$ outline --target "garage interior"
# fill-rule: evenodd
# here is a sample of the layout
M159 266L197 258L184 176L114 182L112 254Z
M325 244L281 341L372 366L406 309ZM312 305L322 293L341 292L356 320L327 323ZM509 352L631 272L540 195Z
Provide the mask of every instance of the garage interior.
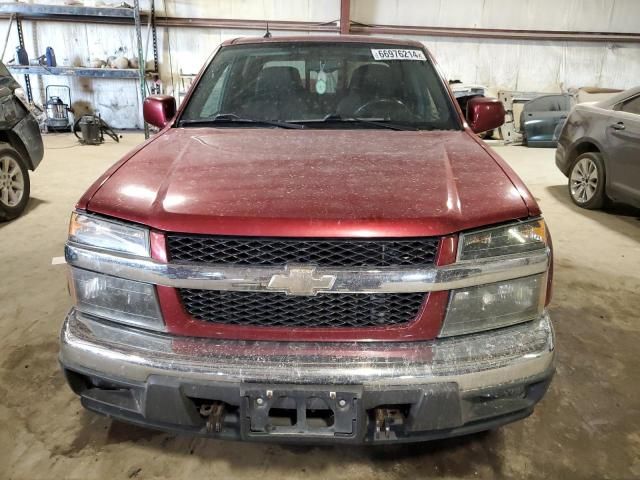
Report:
M156 0L152 18L150 2L140 1L139 30L147 71L142 82L144 94L161 93L183 98L195 76L221 41L237 37L262 36L268 27L272 35L368 35L419 40L432 52L446 78L471 89L481 87L485 96L514 99L510 127L485 140L523 179L540 206L554 241L554 291L549 309L556 333L556 373L548 392L530 418L487 432L424 443L370 447L311 446L232 442L161 432L123 423L86 411L66 384L58 360L60 326L71 305L63 258L70 213L88 186L123 155L145 141L141 86L133 58L139 56L133 19L102 18L35 12L35 4L0 3L0 36L8 35L3 61L26 91L25 76L13 57L20 42L33 59L52 46L59 65L80 69L111 56L128 58L127 77L29 74L32 101L46 111L48 85L69 86L71 121L96 112L117 133L118 143L108 137L99 145L82 145L71 132L42 133L46 152L40 166L31 173L31 198L20 218L0 224L0 324L6 330L0 341L0 479L62 478L191 478L202 474L218 478L484 478L640 478L640 401L637 313L640 309L640 211L620 203L597 210L580 209L569 197L566 178L555 165L555 147L524 146L519 118L524 102L543 95L564 95L572 101L580 94L610 95L640 85L640 4L631 0L601 0L585 2L470 0L442 1L289 0L255 1ZM88 8L118 7L85 1ZM41 2L46 7L65 6L68 2ZM16 21L22 22L23 40L17 38ZM46 114L38 118L45 129Z

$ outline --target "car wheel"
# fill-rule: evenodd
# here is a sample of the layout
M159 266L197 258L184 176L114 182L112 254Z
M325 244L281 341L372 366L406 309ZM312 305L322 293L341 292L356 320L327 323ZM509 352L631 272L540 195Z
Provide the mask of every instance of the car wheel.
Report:
M605 169L601 154L594 152L590 152L580 155L574 162L569 173L568 187L571 198L576 205L588 209L597 209L603 207L607 199L605 192Z
M18 152L7 144L0 144L0 221L5 221L13 219L20 215L28 203L30 191L30 181L27 167L25 162Z

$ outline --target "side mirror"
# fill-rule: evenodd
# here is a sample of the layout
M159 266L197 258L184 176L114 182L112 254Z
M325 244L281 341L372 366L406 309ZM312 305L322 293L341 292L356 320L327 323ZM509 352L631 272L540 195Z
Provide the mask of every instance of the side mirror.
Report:
M480 133L492 130L501 126L505 120L505 111L502 102L494 98L476 97L469 100L467 104L467 121L471 129L476 133Z
M161 129L165 127L176 114L176 102L174 97L165 95L153 95L146 98L143 103L143 117L146 122Z

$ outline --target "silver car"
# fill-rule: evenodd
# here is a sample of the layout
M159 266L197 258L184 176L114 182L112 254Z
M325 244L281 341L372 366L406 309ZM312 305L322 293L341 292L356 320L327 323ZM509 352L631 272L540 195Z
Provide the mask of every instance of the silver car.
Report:
M636 87L599 102L576 105L568 117L559 139L556 154L556 165L568 178L569 193L574 203L583 208L594 209L603 207L610 201L624 203L640 207L640 87Z

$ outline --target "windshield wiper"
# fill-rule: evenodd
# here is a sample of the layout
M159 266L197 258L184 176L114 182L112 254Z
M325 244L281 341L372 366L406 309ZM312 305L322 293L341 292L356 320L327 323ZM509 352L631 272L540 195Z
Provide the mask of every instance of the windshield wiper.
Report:
M272 120L264 120L244 118L232 113L216 114L214 117L202 119L187 119L181 120L179 124L180 126L191 125L209 125L235 123L242 123L256 125L273 126L273 127L293 129L300 129L305 128L304 125L284 121Z
M336 113L330 113L320 120L315 120L305 121L305 123L356 123L401 131L417 131L417 128L409 125L398 124L383 118L377 119L370 119L358 117L344 117Z

